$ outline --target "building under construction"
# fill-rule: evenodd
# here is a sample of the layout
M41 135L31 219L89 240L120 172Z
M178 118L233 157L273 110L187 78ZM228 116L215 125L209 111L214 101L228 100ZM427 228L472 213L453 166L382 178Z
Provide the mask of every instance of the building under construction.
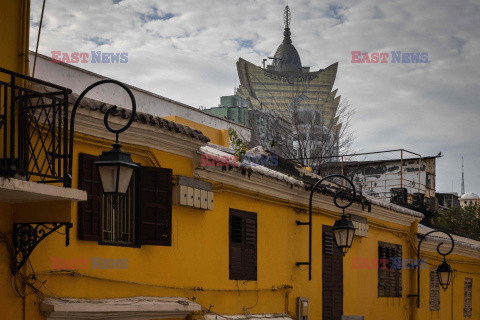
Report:
M338 90L333 90L338 64L334 63L326 68L311 72L310 67L302 66L300 55L292 43L290 27L290 11L287 5L284 14L284 39L271 59L272 63L267 66L265 62L269 59L264 59L262 66L258 66L241 58L237 62L238 75L241 83L236 94L244 98L249 104L249 108L263 112L270 118L281 118L291 124L291 128L287 132L293 136L293 152L281 150L276 150L288 157L295 155L299 158L312 156L311 151L319 148L328 149L328 154L338 154L338 137L341 127L337 115L337 111L341 96L336 96ZM302 146L302 135L308 134L309 146ZM313 121L311 126L301 121L305 118ZM264 141L260 139L264 147L268 147L269 141ZM320 143L310 143L316 140ZM276 140L282 140L278 136ZM270 135L261 134L266 137Z
M438 206L436 198L436 161L441 155L423 157L419 154L402 149L398 150L393 150L358 154L340 157L340 161L325 163L318 169L322 175L333 174L342 174L352 179L356 187L362 194L374 197L386 202L390 202L407 207L411 206L418 210L425 211L436 211ZM345 157L350 158L362 155L376 155L383 156L394 153L400 153L400 158L376 160L356 161L342 161Z

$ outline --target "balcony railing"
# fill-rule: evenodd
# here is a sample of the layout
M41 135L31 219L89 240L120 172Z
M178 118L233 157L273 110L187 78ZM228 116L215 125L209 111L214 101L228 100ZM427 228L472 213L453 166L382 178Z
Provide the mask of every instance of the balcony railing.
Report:
M68 164L69 159L68 148L69 137L68 126L68 96L72 90L60 86L4 69L0 67L0 176L15 178L46 183L60 183L69 188L71 184L71 176Z

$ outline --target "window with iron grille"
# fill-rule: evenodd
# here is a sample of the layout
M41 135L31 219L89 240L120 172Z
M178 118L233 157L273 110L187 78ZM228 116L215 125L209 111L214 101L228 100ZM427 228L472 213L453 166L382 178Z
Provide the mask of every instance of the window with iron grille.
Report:
M81 153L79 159L79 179L78 188L87 192L87 200L78 204L78 236L80 240L97 241L101 244L108 244L132 246L145 245L171 246L172 218L172 169L141 166L135 172L126 195L120 202L115 211L102 192L100 178L94 163L99 157Z
M378 257L379 261L378 276L378 297L402 297L402 245L394 244L383 242L378 242Z
M437 272L435 268L431 268L433 269L430 269L430 304L429 302L430 307L430 311L439 311L440 309L440 287Z
M472 315L472 279L470 278L465 278L464 287L464 317L471 317Z
M135 175L133 175L132 180L126 193L125 197L121 198L115 209L111 202L109 201L107 196L103 195L103 205L102 242L114 244L135 245L135 239L136 216L135 211L136 198Z
M257 213L242 211L234 209L230 209L229 218L229 280L257 280Z

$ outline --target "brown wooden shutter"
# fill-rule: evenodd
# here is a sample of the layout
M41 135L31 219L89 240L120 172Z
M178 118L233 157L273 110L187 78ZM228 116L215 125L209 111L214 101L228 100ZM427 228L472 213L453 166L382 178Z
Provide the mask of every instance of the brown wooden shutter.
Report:
M81 202L78 205L78 237L80 240L101 241L101 226L102 204L102 198L101 183L97 168L94 163L99 158L96 156L80 153L79 158L79 173L78 188L87 192L87 201Z
M242 280L243 278L242 258L243 242L243 219L241 216L235 215L230 214L229 225L230 234L229 237L229 280Z
M334 243L334 239L332 227L330 226L323 225L322 236L322 320L341 320L343 312L343 256L338 246Z
M256 213L248 212L232 209L230 209L229 228L229 280L257 280L257 218Z
M323 231L322 234L322 240L323 254L332 255L334 247L333 249L334 244L333 233L331 233L327 231Z
M139 220L140 244L169 246L171 245L172 221L172 170L170 169L151 167L140 167L138 170L138 204Z
M245 280L257 280L257 218L255 213L249 213L245 214L244 221L245 238L242 261L243 259L244 276Z

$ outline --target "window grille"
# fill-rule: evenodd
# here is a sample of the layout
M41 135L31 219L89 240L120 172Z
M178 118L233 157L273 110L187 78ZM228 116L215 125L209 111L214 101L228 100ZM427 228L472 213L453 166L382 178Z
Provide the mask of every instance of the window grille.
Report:
M472 315L472 279L470 278L465 278L464 287L464 317L471 317Z
M113 205L109 202L107 196L103 195L103 224L102 241L106 243L114 243L130 245L135 244L135 217L136 219L135 210L135 177L132 177L132 180L125 196L118 202L117 207L114 209Z
M440 287L437 273L436 269L432 268L431 270L430 268L430 311L439 311L440 309Z
M378 297L402 297L402 246L400 245L383 242L378 242L378 257L379 261L378 278Z

